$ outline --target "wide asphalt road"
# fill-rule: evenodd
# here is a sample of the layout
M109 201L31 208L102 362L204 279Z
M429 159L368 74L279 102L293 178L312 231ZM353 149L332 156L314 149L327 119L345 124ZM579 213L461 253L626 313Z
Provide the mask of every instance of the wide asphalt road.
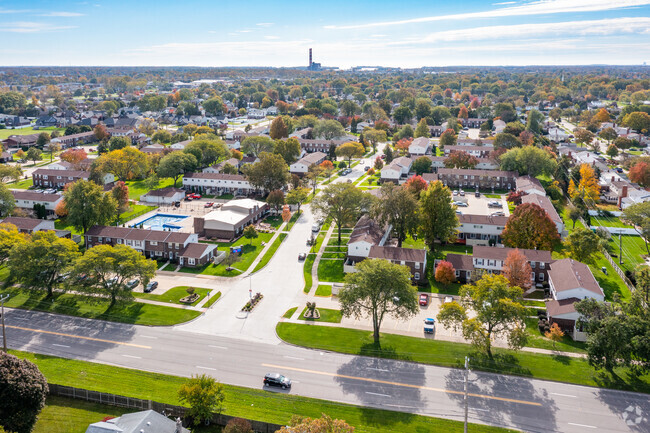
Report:
M213 376L223 383L261 389L263 375L268 372L281 372L294 380L293 389L288 393L334 401L458 420L463 419L463 371L400 361L376 359L311 350L284 344L274 344L194 333L174 328L136 326L20 310L7 310L6 320L9 348L181 376L204 373ZM650 399L648 395L608 390L473 371L470 375L469 419L474 422L519 429L530 432L650 432Z

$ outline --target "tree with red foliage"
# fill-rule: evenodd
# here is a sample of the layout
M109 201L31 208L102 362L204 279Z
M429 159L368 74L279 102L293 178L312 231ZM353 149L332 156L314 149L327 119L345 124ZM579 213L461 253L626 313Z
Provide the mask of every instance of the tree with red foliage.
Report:
M536 249L551 251L554 246L560 242L560 237L557 231L557 227L543 208L533 203L526 203L518 206L510 217L501 235L504 245L515 248Z
M520 205L522 202L522 197L527 194L526 192L522 191L513 191L508 194L508 195L506 199L509 203L511 203L515 205Z
M639 161L630 168L628 175L629 179L643 187L650 186L650 166L647 162Z
M519 138L522 143L522 145L526 146L534 144L533 143L534 137L533 133L527 130L523 130L519 135Z
M116 225L120 224L120 217L122 213L129 209L129 190L127 185L123 181L119 181L115 183L115 186L110 190L111 195L117 203L116 212Z
M414 194L418 199L421 192L427 188L427 182L421 177L423 176L415 175L408 179L404 185L406 189Z
M69 149L60 154L60 159L73 165L73 168L77 170L80 168L82 162L86 160L89 157L84 149Z
M532 285L532 281L531 277L532 271L531 267L523 253L520 252L519 249L514 249L508 253L502 270L503 274L509 282L512 287L517 286L524 290L529 289Z
M480 106L480 102L478 98L476 97L475 97L471 100L470 104L470 108L472 109L476 109Z
M439 262L435 270L435 280L445 286L447 286L452 283L456 280L455 270L453 266L450 262L442 260L444 261Z
M471 169L475 167L479 162L478 158L464 151L455 151L451 152L444 162L446 168L450 168Z
M324 160L319 166L321 169L323 174L329 179L335 170L334 164L330 161L328 160Z
M463 105L462 105L459 111L457 118L460 119L466 119L470 116L469 115L467 108Z
M395 144L395 148L400 154L404 154L408 153L409 146L410 146L413 140L413 138L402 138Z
M94 134L96 139L101 142L107 142L110 137L110 135L107 130L105 126L101 124L98 124L94 129Z
M390 129L389 125L386 121L382 120L377 120L374 127L375 129L380 130L388 131Z

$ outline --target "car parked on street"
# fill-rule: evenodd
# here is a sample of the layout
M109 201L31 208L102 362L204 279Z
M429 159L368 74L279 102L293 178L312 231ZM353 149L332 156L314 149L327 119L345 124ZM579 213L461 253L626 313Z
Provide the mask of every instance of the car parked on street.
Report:
M276 387L280 387L283 389L291 389L291 380L288 378L278 373L267 373L264 378L263 382L266 387L274 386Z
M299 253L298 258L299 261L304 261L306 258L306 253L302 252L304 253Z

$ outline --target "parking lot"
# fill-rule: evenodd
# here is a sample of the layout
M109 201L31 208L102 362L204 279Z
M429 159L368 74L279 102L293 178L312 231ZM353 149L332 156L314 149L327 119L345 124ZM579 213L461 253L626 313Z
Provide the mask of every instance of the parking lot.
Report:
M467 203L466 207L462 206L458 206L458 208L463 214L480 215L490 215L496 212L503 212L505 216L509 216L510 214L505 196L501 196L500 198L488 198L483 194L479 197L475 197L474 192L465 192L465 197L457 195L452 197L454 201L461 201ZM488 204L495 201L500 203L503 207L490 207Z

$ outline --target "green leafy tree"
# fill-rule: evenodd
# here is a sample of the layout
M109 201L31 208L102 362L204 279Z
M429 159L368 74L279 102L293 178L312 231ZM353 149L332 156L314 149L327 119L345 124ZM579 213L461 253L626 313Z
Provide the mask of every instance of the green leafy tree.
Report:
M393 117L398 124L403 124L408 123L412 119L413 115L411 111L408 107L404 106L399 106L401 107L396 108L393 113Z
M619 152L618 148L613 144L610 144L607 149L606 152L607 156L609 156L611 160L617 156L618 156Z
M265 136L249 136L244 139L241 144L241 151L248 155L258 156L264 152L272 152L276 144L272 138Z
M443 326L462 331L464 338L470 340L474 346L492 358L492 339L502 337L506 339L510 348L516 350L522 347L526 341L525 320L527 315L525 306L520 303L523 295L523 290L516 286L510 286L507 279L502 275L485 274L475 284L468 284L461 287L459 294L461 298L460 303L455 301L443 304L437 318Z
M266 191L271 191L281 189L286 186L290 179L290 175L288 166L284 160L280 155L264 152L259 155L260 161L244 167L244 172L251 185Z
M341 228L345 225L356 223L363 209L369 208L370 199L369 195L356 188L352 184L344 183L336 183L327 185L318 196L312 201L312 208L318 214L326 218L330 217L338 229L338 244L341 245Z
M289 165L293 163L297 160L300 155L302 150L299 142L296 138L292 137L286 140L277 140L274 147L273 152L282 156L286 163Z
M650 128L650 115L645 112L639 111L627 114L623 119L622 124L632 129L641 132L647 132Z
M424 137L429 138L430 136L430 130L425 118L422 118L418 123L414 132L414 136L415 138Z
M221 413L225 396L223 386L212 377L203 374L194 376L183 384L179 390L178 395L181 402L187 404L190 408L186 414L193 419L194 425L199 425L202 423L208 422L213 418L213 413Z
M16 181L20 179L23 173L22 168L18 165L13 166L4 164L0 166L0 182L5 183L9 181Z
M31 160L35 163L32 165L36 165L36 162L42 160L42 154L41 150L35 147L32 147L28 149L26 156L27 156L27 160Z
M129 209L129 190L127 185L122 181L118 181L111 190L110 193L116 204L116 226L120 223L121 214L125 212Z
M353 142L348 142L340 145L336 148L336 153L337 157L345 158L348 162L348 166L351 166L351 158L358 158L362 157L365 153L365 149L361 143Z
M257 231L253 225L249 224L250 225L246 226L243 232L243 236L247 239L249 239L249 244L251 244L253 239L255 239L259 236Z
M132 145L131 139L127 136L117 136L109 138L111 139L108 142L108 151L112 151L126 148Z
M0 430L16 433L28 433L32 432L39 414L44 407L47 395L49 391L47 381L36 365L31 362L6 353L0 352L0 400Z
M421 156L414 161L412 165L412 169L417 175L421 175L424 173L428 173L432 171L431 159L425 156Z
M294 415L289 423L289 426L284 426L275 433L354 433L354 428L342 420L334 419L324 414L321 418L312 419L312 418Z
M519 148L513 148L507 151L500 158L502 170L512 171L516 171L521 175L529 175L534 177L542 174L551 175L556 171L557 164L554 158L546 151L534 146L526 146Z
M266 200L270 207L274 209L277 213L280 209L285 203L285 199L284 192L280 189L275 190L271 191L268 195Z
M521 146L521 143L517 137L513 135L508 133L502 132L503 133L498 133L495 137L493 144L494 148L497 149L503 148L504 149L510 149Z
M529 131L535 134L540 134L542 131L542 126L544 119L544 115L537 110L533 109L528 112L526 128Z
M452 146L456 145L457 139L456 133L455 133L453 129L447 129L441 134L439 143L441 148L443 148L446 146Z
M181 152L175 151L177 152L172 152L166 155L161 159L156 171L159 176L165 178L172 178L174 182L173 186L176 187L178 179L186 173L196 170L198 163L194 155L189 153Z
M60 151L61 150L61 146L56 143L51 143L51 141L48 145L47 152L50 156L50 163L51 161L52 163L54 154Z
M564 241L564 245L570 256L575 260L586 263L594 263L594 257L600 250L601 240L597 234L591 230L583 228L580 228L571 232Z
M231 152L223 140L198 138L188 144L183 151L192 154L196 158L197 162L200 167L207 167L213 164L228 158L231 156Z
M568 209L568 215L571 220L572 220L572 225L573 223L572 229L575 229L575 225L578 219L579 220L581 216L582 218L583 212L583 211L577 207L575 206L570 206Z
M286 202L291 205L296 205L300 213L300 208L303 202L308 199L309 193L309 189L302 187L297 187L299 188L294 188L289 191L286 195Z
M414 195L406 188L402 186L396 186L392 183L388 182L381 186L379 199L375 201L372 210L373 217L380 221L383 225L390 224L397 238L398 244L400 248L407 235L412 235L416 233L418 224L418 202Z
M377 144L387 141L387 136L385 130L373 129L364 130L364 139L371 144L371 146L373 149L373 153L376 153Z
M642 202L630 206L623 210L623 219L637 227L646 246L647 253L650 254L650 249L648 243L648 239L650 239L650 202Z
M414 316L418 310L417 291L411 284L410 279L411 275L408 267L391 263L385 260L375 259L366 259L356 265L356 272L347 274L345 278L345 285L338 295L343 317L371 317L373 325L373 337L375 345L380 346L380 328L384 318L387 315L404 320Z
M428 188L420 193L419 210L419 232L423 237L428 248L431 252L435 251L435 245L437 241L444 243L453 240L456 236L457 229L459 222L456 212L451 200L452 196L451 191L439 181L429 183Z
M75 229L80 230L84 236L89 228L95 225L106 224L110 222L116 213L117 202L109 195L104 193L103 188L91 181L80 180L70 185L65 189L63 194L66 207L68 213L67 220Z
M345 136L345 130L341 124L341 123L336 120L321 120L313 129L313 135L318 138L322 138L327 140L331 140L339 138Z
M108 297L110 301L109 310L119 301L127 301L133 299L132 290L127 285L128 281L137 278L144 286L154 277L157 267L156 261L145 258L141 253L130 247L122 244L114 245L97 245L86 251L84 255L78 258L73 265L73 274L78 275L85 274L89 277L82 282L79 289L96 295Z
M0 223L0 263L4 263L8 259L13 246L23 244L27 241L28 236L26 234L19 232L15 225L7 223Z
M579 128L574 131L574 134L576 143L588 146L591 144L595 137L594 133L592 133L592 132L582 128Z
M4 217L12 213L15 208L15 199L12 193L5 184L0 183L0 216Z
M618 136L617 132L611 127L607 127L609 128L605 128L598 134L600 138L604 139L605 140L609 143L617 138Z
M511 215L501 235L504 245L515 248L536 249L551 251L560 240L556 225L551 219L544 209L533 203L525 203L517 206Z
M152 136L152 141L156 142L157 143L170 143L172 139L172 136L170 132L165 130L160 130L155 132Z
M224 103L220 96L215 96L203 102L203 107L207 114L211 114L217 116L224 114Z
M34 233L28 241L17 244L10 252L7 264L10 271L10 279L21 283L22 287L33 289L47 289L47 297L52 297L54 288L60 283L61 276L80 255L78 245L70 239L60 238L52 231L39 231Z
M36 145L42 148L43 147L49 143L50 143L51 137L49 133L45 132L41 132L38 136L37 138Z

